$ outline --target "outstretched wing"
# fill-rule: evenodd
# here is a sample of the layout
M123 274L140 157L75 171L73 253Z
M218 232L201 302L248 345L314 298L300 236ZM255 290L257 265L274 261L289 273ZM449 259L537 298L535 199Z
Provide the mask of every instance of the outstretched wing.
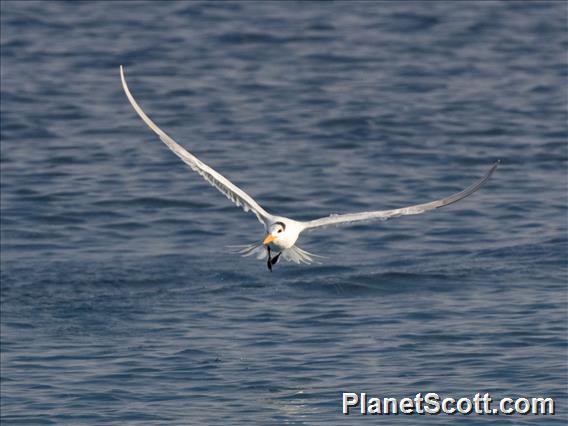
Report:
M124 74L123 67L120 65L120 72L123 88L133 108L147 125L154 131L167 146L191 168L238 206L242 207L245 212L250 210L256 215L259 221L267 227L270 221L270 214L265 211L254 199L219 173L202 162L196 157L187 151L156 125L144 112L132 95L127 85Z
M380 211L367 212L339 215L334 215L306 222L304 222L305 229L311 229L331 225L376 219L386 219L399 216L420 214L434 209L449 205L465 198L477 191L491 176L499 164L498 160L481 179L460 192L445 198L427 203L415 205L397 209Z

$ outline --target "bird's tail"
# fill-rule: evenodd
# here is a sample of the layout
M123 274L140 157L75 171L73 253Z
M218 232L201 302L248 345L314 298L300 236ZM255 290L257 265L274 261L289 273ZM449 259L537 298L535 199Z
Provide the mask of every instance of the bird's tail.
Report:
M298 264L302 263L306 264L317 263L321 263L320 259L324 259L324 257L306 251L296 246L290 248L283 251L282 254L285 260L293 262Z
M244 257L249 257L247 256L255 255L258 260L264 260L267 256L267 251L265 247L262 243L255 242L255 243L244 245L236 245L226 246L230 252L239 254Z
M304 264L321 263L320 259L324 259L324 257L306 251L296 246L290 248L282 251L282 258L287 261L299 264L302 263ZM244 245L231 245L226 247L230 252L239 254L244 257L255 255L258 260L264 260L267 256L266 246L261 243L255 243Z

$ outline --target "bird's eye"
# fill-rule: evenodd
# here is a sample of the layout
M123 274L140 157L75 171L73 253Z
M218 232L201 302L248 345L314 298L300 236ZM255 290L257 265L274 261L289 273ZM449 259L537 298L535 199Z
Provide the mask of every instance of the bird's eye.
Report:
M282 229L280 229L276 232L281 233L282 231Z

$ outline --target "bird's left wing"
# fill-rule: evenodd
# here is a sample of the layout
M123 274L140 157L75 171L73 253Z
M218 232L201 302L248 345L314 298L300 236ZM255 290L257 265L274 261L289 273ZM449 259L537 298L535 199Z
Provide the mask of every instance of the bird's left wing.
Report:
M491 176L499 164L498 160L481 179L463 190L448 197L427 203L415 205L397 209L380 211L367 212L338 215L334 215L306 222L303 222L304 230L322 227L330 225L350 223L360 221L365 221L375 219L386 219L398 216L420 214L438 208L449 205L469 196L478 190Z
M244 211L252 211L257 217L259 221L267 227L270 221L271 215L267 212L250 196L246 192L239 188L215 170L208 166L186 150L163 131L147 116L132 95L127 85L124 74L123 67L120 65L120 73L123 88L133 108L147 125L154 131L167 146L191 168L238 206L242 207Z

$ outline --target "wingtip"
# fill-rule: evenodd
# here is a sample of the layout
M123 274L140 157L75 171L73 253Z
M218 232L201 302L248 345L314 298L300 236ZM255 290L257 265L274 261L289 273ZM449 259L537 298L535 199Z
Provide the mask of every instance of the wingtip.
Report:
M491 177L499 165L500 165L501 161L500 159L497 159L493 164L487 173L484 179L489 179L489 177Z
M120 78L125 91L129 91L127 89L127 86L125 74L123 65L120 65L119 70L120 68Z

